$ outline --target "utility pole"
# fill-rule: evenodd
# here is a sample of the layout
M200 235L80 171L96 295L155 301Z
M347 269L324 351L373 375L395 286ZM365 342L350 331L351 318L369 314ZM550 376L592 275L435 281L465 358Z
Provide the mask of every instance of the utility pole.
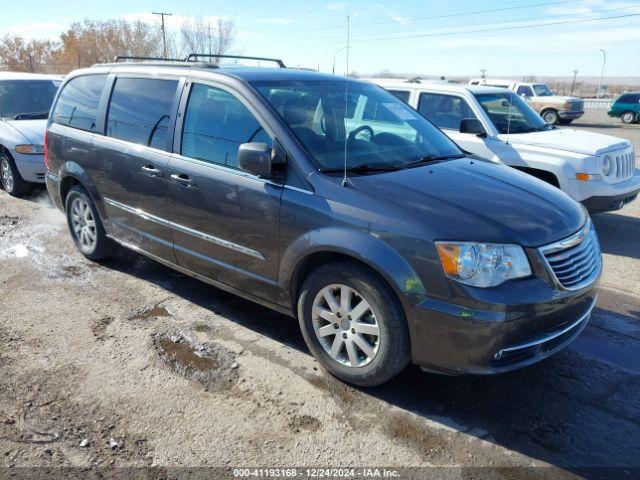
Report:
M601 73L600 79L598 85L597 95L597 99L601 98L600 97L600 94L603 78L606 60L606 53L604 49L600 49L600 51L603 55L603 59Z
M574 89L576 78L578 71L576 70L574 70L574 73L572 82L571 87L571 91L570 95L573 95L574 91Z
M208 39L209 55L213 54L212 53L212 37L211 33L212 27L211 28L211 23L209 20L208 25Z
M166 37L165 26L164 16L169 16L173 15L171 13L161 12L152 12L153 15L160 15L161 17L161 25L163 41L163 55L166 60L167 56Z

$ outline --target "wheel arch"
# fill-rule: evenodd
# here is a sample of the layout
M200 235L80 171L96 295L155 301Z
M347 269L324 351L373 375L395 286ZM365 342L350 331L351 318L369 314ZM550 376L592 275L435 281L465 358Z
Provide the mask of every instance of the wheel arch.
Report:
M558 176L553 172L549 170L545 170L531 167L518 166L513 168L533 176L550 184L558 188L561 188L560 182Z
M86 171L78 164L74 162L65 162L60 168L59 172L60 184L59 189L60 197L63 208L65 207L66 199L69 192L74 185L81 185L88 193L99 212L100 216L104 219L106 214L101 197L95 184Z
M302 284L307 275L316 267L330 261L350 261L369 269L383 280L391 289L402 304L403 293L425 294L426 290L416 272L401 255L383 241L366 233L340 228L326 228L306 234L291 244L282 256L279 278L284 296L283 300L291 305L294 311Z

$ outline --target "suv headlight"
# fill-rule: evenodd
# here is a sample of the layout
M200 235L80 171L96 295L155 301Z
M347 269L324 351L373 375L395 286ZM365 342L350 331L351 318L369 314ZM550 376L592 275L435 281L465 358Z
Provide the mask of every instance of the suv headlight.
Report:
M463 284L479 287L491 287L499 285L510 279L520 278L530 276L532 272L525 252L519 245L466 242L436 242L436 246L443 269L447 276Z
M605 155L602 160L602 173L604 176L608 176L612 173L613 167L613 163L611 158L609 155Z

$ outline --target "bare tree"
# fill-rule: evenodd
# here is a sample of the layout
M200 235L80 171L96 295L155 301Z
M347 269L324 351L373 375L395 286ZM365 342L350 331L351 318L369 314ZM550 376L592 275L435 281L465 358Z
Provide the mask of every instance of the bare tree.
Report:
M185 20L181 27L181 35L183 51L185 54L194 53L210 53L216 55L221 55L229 52L233 44L236 30L234 19L225 18L218 18L216 22L212 25L202 19L190 20Z
M0 40L0 63L5 69L13 71L36 72L40 72L52 70L52 55L57 46L49 40L44 41L32 40L26 42L21 36L10 36L8 35Z

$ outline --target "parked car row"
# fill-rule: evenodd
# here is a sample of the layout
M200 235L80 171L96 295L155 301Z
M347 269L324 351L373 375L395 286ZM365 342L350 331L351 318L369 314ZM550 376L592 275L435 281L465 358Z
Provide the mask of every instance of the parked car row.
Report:
M430 371L452 374L492 374L524 367L556 353L574 339L585 326L596 303L596 285L603 266L598 239L586 209L558 188L570 189L566 172L556 186L505 165L490 139L525 157L523 164L549 156L558 157L559 170L585 166L576 173L604 177L602 153L618 156L623 142L602 148L609 138L591 140L589 152L579 151L567 133L569 147L561 147L563 135L550 129L518 96L491 88L421 91L425 85L397 85L393 94L369 82L301 70L228 67L186 61L97 65L68 74L54 99L44 141L47 189L55 205L66 213L70 234L81 253L91 260L105 259L121 244L188 275L297 318L310 351L330 373L347 382L365 386L379 385L396 375L410 362ZM512 143L524 134L555 135L548 140ZM471 154L474 142L485 150Z

